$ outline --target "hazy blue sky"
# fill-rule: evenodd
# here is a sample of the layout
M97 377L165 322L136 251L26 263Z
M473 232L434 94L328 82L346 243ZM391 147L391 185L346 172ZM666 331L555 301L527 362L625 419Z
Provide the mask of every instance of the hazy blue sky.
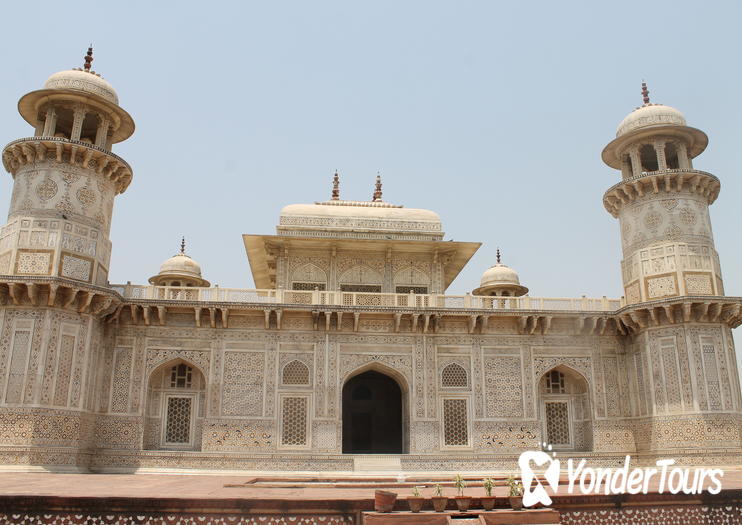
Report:
M385 200L440 213L448 239L485 243L448 291L459 294L473 289L501 246L504 262L516 268L532 296L621 296L619 224L602 207L602 195L620 176L601 162L600 153L623 117L641 103L640 82L647 79L653 101L675 106L685 113L689 124L707 131L711 145L694 165L717 175L722 181L721 196L710 211L728 295L742 295L739 205L742 188L739 173L742 112L740 64L742 4L738 2L545 2L397 1L343 2L181 2L165 6L155 2L19 2L3 6L4 28L0 38L4 74L0 89L0 142L32 134L15 109L19 96L40 87L51 72L79 66L89 41L95 44L94 68L113 84L138 127L133 137L113 150L131 163L135 179L126 193L116 199L112 232L111 281L145 283L164 259L176 253L181 235L187 235L189 253L202 264L205 277L220 286L253 287L241 238L242 233L273 233L282 205L328 199L334 170L340 169L344 199L370 199L377 170L383 173ZM0 210L7 209L12 179L1 177Z

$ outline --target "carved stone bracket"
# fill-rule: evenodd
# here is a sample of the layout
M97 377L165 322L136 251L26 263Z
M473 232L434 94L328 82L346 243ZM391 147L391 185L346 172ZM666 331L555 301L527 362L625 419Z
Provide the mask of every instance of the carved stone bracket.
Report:
M4 277L0 282L0 305L27 306L45 306L73 310L82 314L90 314L102 317L110 315L122 301L120 297L115 291L101 287L96 287L68 279L49 277L42 278L24 277Z
M7 145L2 154L2 158L5 169L15 176L18 169L24 165L43 161L52 156L56 157L56 162L62 162L66 159L72 165L80 165L84 168L94 169L99 174L103 175L115 184L117 193L122 193L126 190L132 179L132 170L126 161L107 150L81 141L55 137L30 137L16 140Z
M671 169L645 173L640 176L625 180L613 186L604 194L603 203L608 212L617 217L622 206L630 204L637 198L649 193L676 193L682 190L701 195L706 198L709 204L713 203L719 195L720 185L718 178L709 173L697 170L687 169Z

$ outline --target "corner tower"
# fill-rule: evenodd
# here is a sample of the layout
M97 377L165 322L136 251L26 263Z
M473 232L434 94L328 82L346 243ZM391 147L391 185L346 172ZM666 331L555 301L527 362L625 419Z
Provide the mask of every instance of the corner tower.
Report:
M19 113L34 129L34 136L15 140L6 146L2 155L3 166L15 178L8 221L0 231L0 274L22 276L57 276L97 285L107 284L111 247L109 237L114 197L125 191L132 179L132 171L128 163L110 151L113 145L130 137L135 129L131 116L119 106L118 96L112 86L92 69L93 53L89 48L82 68L55 73L47 79L43 89L28 93L21 98L18 105Z
M602 158L607 165L621 171L622 180L607 191L603 199L605 208L620 221L623 254L622 269L624 292L627 305L677 296L720 296L724 294L718 255L715 250L708 208L718 197L721 183L714 175L693 168L693 159L705 150L709 140L703 131L687 126L683 113L671 107L650 102L647 86L642 83L643 105L634 110L620 123L615 138L603 149Z

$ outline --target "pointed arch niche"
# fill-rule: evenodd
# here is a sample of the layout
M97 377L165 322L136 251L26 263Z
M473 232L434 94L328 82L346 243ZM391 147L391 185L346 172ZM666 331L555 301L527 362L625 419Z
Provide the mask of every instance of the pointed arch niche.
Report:
M425 294L430 293L431 284L429 275L422 271L411 266L407 267L394 273L394 291L397 293L418 293Z
M148 380L146 403L144 438L144 449L179 450L187 450L196 451L201 450L201 430L206 408L206 383L204 375L198 367L184 359L175 359L161 365L154 370Z
M365 265L356 265L342 273L338 280L340 290L348 292L365 292L378 293L382 291L383 278L382 274L369 266Z
M539 402L539 416L542 423L543 439L556 449L574 451L591 451L593 444L593 432L592 409L590 401L590 391L588 382L580 373L565 365L560 365L551 369L542 375L538 382Z
M291 290L318 290L322 291L326 290L327 284L327 276L326 272L316 265L312 263L308 263L294 270L291 276Z

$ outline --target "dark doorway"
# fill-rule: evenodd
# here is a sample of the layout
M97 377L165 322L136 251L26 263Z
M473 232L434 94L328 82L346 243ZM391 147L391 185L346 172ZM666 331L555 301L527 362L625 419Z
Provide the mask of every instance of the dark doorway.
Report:
M386 453L397 454L403 452L402 392L396 381L386 375L373 371L368 371L352 378L343 386L342 404L343 453L362 454L381 454Z

